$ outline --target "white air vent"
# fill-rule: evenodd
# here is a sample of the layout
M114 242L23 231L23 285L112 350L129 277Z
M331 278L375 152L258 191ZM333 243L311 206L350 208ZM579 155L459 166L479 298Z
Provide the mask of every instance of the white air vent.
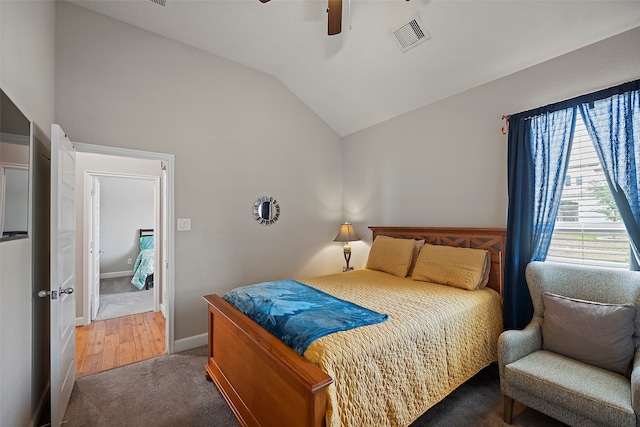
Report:
M429 39L431 37L424 27L418 15L417 14L412 17L410 21L399 26L392 30L391 33L394 39L402 51L405 52L410 49Z
M152 2L158 4L162 6L166 6L166 0L149 0Z

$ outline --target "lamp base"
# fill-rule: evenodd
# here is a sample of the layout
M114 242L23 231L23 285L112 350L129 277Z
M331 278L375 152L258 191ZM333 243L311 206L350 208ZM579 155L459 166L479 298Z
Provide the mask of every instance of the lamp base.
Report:
M349 247L345 245L344 256L346 263L346 267L343 267L343 272L353 270L353 267L351 267L350 268L349 263L351 256L351 251Z

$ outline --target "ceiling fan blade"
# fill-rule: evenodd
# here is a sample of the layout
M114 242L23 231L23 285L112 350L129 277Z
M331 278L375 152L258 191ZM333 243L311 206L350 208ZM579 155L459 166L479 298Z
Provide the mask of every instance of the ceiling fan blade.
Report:
M342 9L342 0L328 0L328 10L327 8L328 16L328 35L335 35L341 33Z

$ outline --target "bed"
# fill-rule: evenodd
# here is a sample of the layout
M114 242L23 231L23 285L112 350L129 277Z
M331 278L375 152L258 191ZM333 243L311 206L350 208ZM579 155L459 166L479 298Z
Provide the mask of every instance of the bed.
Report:
M482 369L497 360L496 341L502 330L503 255L506 233L504 229L465 228L371 227L374 241L378 236L423 240L432 245L485 249L489 253L491 266L486 289L471 291L400 277L366 269L306 279L300 281L336 296L390 315L387 322L328 335L313 342L301 356L217 295L204 296L208 304L208 360L205 367L208 380L213 380L243 426L294 426L383 425L406 426ZM421 325L434 325L436 332L421 329ZM431 301L432 308L425 309L419 301ZM448 307L458 300L458 314ZM403 341L400 349L397 338Z
M154 229L139 229L139 246L140 252L134 264L134 275L131 281L132 284L139 290L145 289L146 290L153 286L154 268Z

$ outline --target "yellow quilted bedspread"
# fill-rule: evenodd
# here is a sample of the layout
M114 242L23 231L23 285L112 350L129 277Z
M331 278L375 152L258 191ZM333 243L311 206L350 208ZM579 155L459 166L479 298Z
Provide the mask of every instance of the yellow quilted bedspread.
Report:
M386 322L331 334L314 341L303 355L335 379L328 389L327 426L407 426L464 382L492 362L497 360L497 339L502 330L502 307L499 295L491 289L471 291L398 277L367 269L300 280L337 297L388 315Z

